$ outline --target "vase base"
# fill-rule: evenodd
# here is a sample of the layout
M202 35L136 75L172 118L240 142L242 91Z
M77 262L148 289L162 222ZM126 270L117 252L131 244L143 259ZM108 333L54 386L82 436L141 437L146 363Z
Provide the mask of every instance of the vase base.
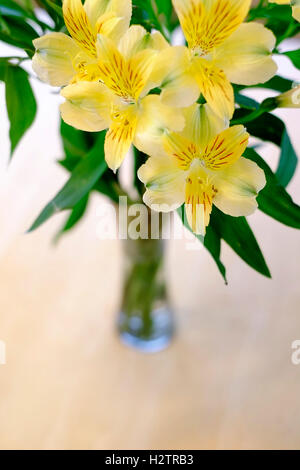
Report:
M173 316L170 310L164 308L160 308L152 312L151 330L147 335L143 330L143 324L139 315L129 317L129 319L122 311L120 315L118 327L120 338L125 345L145 353L154 353L162 351L168 347L174 335Z

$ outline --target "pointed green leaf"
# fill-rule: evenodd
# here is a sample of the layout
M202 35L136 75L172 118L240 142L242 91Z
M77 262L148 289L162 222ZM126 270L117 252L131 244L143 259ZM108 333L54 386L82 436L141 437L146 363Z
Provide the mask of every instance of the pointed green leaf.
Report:
M57 13L55 14L59 15L62 19L63 17L62 7L56 4L54 1L50 0L45 0L46 4Z
M292 62L295 67L299 69L300 69L300 49L296 50L284 52L284 53Z
M34 39L38 37L38 33L30 24L25 22L22 18L14 17L3 17L2 20L5 21L5 28L0 28L0 41L2 41L24 50L31 58L34 53L34 48L32 42Z
M35 117L37 108L36 103L28 77L28 74L22 68L8 64L6 68L5 78L6 90L6 99L7 111L10 123L10 130L9 132L11 144L11 155L12 155L16 147L23 136L33 122Z
M278 167L276 173L276 175L281 185L285 187L287 186L293 177L297 168L298 162L298 158L290 139L287 131L285 130L283 134L281 145L281 153Z
M80 220L81 220L85 213L87 208L89 197L89 193L88 193L74 206L64 225L61 229L56 236L54 241L56 242L60 239L63 234L69 231L77 225Z
M291 180L296 170L298 162L298 157L290 139L284 123L280 118L270 113L264 113L264 114L245 124L247 130L251 135L259 138L262 140L272 142L281 148L281 153L277 173L277 177L280 182L285 188ZM235 113L235 118L238 119L246 115L250 111L245 109L238 109Z
M236 92L235 95L235 99L236 103L240 105L240 107L248 109L255 110L259 109L260 105L258 102L253 99L246 96L238 92Z
M227 285L226 270L225 265L221 262L220 258L221 252L221 240L220 235L216 232L212 226L213 225L209 225L207 228L206 234L204 240L204 245L205 247L211 254L216 263L219 270L224 279Z
M0 14L4 16L8 16L22 18L32 18L32 16L29 11L25 9L20 5L14 1L10 0L1 0L0 7Z
M249 122L245 125L249 133L253 136L260 138L261 140L273 142L280 147L285 129L285 125L281 119L274 115L270 113L266 113L253 121ZM241 114L245 112L250 112L245 110L238 110Z
M220 259L221 249L221 238L211 226L207 227L207 232L205 237L195 234L188 223L185 213L184 205L177 210L177 212L180 218L185 227L201 242L210 253L215 261L220 272L226 284L227 284L226 273L226 269Z
M211 226L219 236L222 239L251 267L266 277L271 277L271 275L262 253L254 235L245 217L232 217L223 213L214 206L211 218Z
M61 121L60 131L62 138L64 151L67 159L72 158L82 157L86 154L89 149L85 137L84 132L77 129L67 124L62 120Z
M67 209L71 209L78 204L80 200L86 196L102 175L107 167L104 157L104 146L105 132L100 132L95 145L85 158L81 160L72 173L70 178L64 186L54 198L50 201L37 218L29 230L30 232L36 229L49 219L54 214Z
M253 233L247 221L244 217L232 217L225 214L220 211L214 206L212 211L210 224L207 228L207 232L205 237L194 234L204 245L211 254L217 265L220 272L227 284L226 269L220 258L221 252L221 241L222 239L251 267L266 277L271 277L271 275L259 246ZM185 226L193 233L184 216L184 210L183 206L177 211Z
M253 85L250 87L239 85L235 86L235 89L239 90L247 88L258 88L256 87L269 89L283 93L291 89L293 82L290 80L277 75L271 79L267 82L255 85Z
M265 172L267 183L264 189L259 194L257 200L259 205L259 209L276 220L288 226L295 228L300 229L300 206L294 203L291 197L280 183L268 165L254 149L248 148L244 154L244 156L257 163Z

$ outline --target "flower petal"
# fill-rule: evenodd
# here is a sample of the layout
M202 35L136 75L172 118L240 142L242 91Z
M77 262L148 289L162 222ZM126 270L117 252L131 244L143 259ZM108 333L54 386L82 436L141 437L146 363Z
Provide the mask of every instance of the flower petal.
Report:
M300 4L299 0L297 0L295 4L296 5L292 7L293 16L299 23L300 21Z
M107 13L101 16L100 16L97 22L95 27L97 34L102 34L109 37L114 40L118 40L116 39L119 38L119 28L121 20L121 18L117 17L115 14L111 13Z
M119 45L119 50L125 58L130 58L139 52L143 50L148 48L153 49L159 51L170 46L164 38L161 33L157 32L150 33L145 30L142 26L138 25L132 25L126 32L122 38Z
M223 71L207 60L195 57L193 60L193 65L195 77L198 83L200 90L207 102L216 114L223 118L230 119L232 118L234 110L234 95L232 86L226 77Z
M141 49L140 46L147 32L143 26L137 25L132 25L126 32L123 36L121 42L120 40L119 49L120 53L126 58L129 58Z
M136 100L140 97L143 97L155 86L152 82L150 77L156 60L157 52L152 49L146 49L139 52L132 57L127 63L127 67L133 71L133 80L130 75L128 79L132 81L132 86L134 90L134 96Z
M271 52L275 46L276 38L272 32L259 23L252 22L240 25L238 29L227 39L223 43L215 52L215 58L217 66L224 71L230 81L237 84L252 85L266 82L276 74L277 66L271 56Z
M40 79L48 83L53 86L63 86L68 84L72 79L76 73L73 64L75 56L79 53L80 49L73 40L72 38L62 33L50 33L34 40L33 43L36 50L32 60L32 65L33 69Z
M183 110L183 114L186 120L186 124L182 134L184 136L191 142L195 142L201 153L213 137L225 130L229 125L229 121L215 114L209 105L207 104L195 104L190 107Z
M200 92L199 87L195 79L191 70L190 55L187 48L182 46L176 46L174 47L169 47L162 50L157 57L154 68L150 77L151 81L162 88L161 98L164 104L175 107L187 107L193 104L199 98Z
M128 152L133 141L136 130L137 122L137 111L135 105L130 105L116 111L113 116L113 120L106 135L105 144L105 158L108 165L114 172L119 168L126 155Z
M84 8L91 24L94 28L100 16L109 13L113 13L117 17L121 19L118 29L118 36L121 37L129 27L131 17L132 13L132 2L127 0L85 0Z
M199 156L199 150L196 146L195 143L189 140L181 134L175 133L169 133L163 136L163 144L165 152L169 155L172 156L177 163L178 167L185 171L189 169L191 164L193 160Z
M186 181L185 196L185 210L188 222L193 232L200 235L205 235L206 228L209 224L213 201L215 194L214 186L210 183L207 175L197 160L191 168Z
M250 0L172 0L179 18L184 34L191 49L193 49L201 55L205 55L209 53L216 47L220 45L225 39L231 35L244 20L249 10L251 2Z
M184 118L180 110L172 108L163 104L158 95L149 95L140 101L140 112L138 125L134 143L137 148L146 154L151 155L161 152L163 147L162 138L165 132L170 130L178 132L182 130L185 124Z
M218 192L214 200L214 204L223 212L229 215L238 217L241 216L247 216L253 213L256 209L258 205L256 199L259 192L265 186L266 182L265 176L263 170L259 168L257 164L251 161L241 157L237 162L218 174L218 178L215 182L218 189Z
M275 98L277 106L277 107L288 108L300 108L300 85L298 85L288 91L283 93L279 95Z
M107 89L103 84L94 82L80 82L66 87L61 91L61 95L66 98L66 102L61 105L60 109L63 120L68 124L76 128L86 131L96 132L108 128L110 121L110 114L112 98Z
M213 171L222 170L236 162L240 158L247 147L249 138L249 135L243 125L236 125L225 130L211 140L204 150L204 154L202 157L205 162L205 167Z
M102 35L98 35L97 49L99 57L101 60L98 66L100 78L106 85L110 89L118 96L129 102L137 100L146 86L153 67L156 52L150 49L146 49L139 52L127 61L115 46L112 40Z
M70 34L80 47L86 51L90 56L95 57L96 55L96 33L89 20L85 10L82 4L81 0L64 0L63 5L63 12L65 23L67 27Z
M138 172L138 177L146 186L146 191L143 198L145 204L155 210L155 205L159 205L162 212L169 212L181 206L185 199L184 191L185 185L185 173L179 169L174 159L163 152L161 153L149 158L145 164L141 166Z

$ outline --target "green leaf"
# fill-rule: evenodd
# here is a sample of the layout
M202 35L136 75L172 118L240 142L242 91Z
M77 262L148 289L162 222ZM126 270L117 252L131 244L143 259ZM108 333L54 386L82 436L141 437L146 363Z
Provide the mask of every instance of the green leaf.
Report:
M63 16L62 7L56 4L54 1L50 0L45 0L46 4L54 11L55 11L56 14L62 18L63 18Z
M287 91L291 89L293 84L291 80L284 78L280 76L275 76L267 82L263 84L255 85L262 88L264 88L271 89L282 93Z
M283 135L281 145L281 153L278 167L276 173L277 178L282 186L286 187L294 176L298 163L298 158L290 139L287 131L285 128Z
M190 226L187 221L187 217L185 215L185 210L184 205L177 209L177 212L181 220L184 225L205 247L210 253L215 261L220 272L226 284L227 284L226 273L226 269L220 259L221 249L221 239L219 236L211 226L207 227L207 232L205 237L195 234L192 230Z
M138 192L141 197L143 196L145 190L145 186L140 180L138 177L138 172L140 167L147 161L148 157L147 155L140 151L135 147L133 148L134 160L134 185Z
M60 132L62 137L63 147L65 152L66 158L72 158L81 157L85 156L89 148L86 141L84 132L76 129L74 127L70 126L61 120Z
M290 80L277 75L268 81L264 83L250 86L251 87L240 85L235 85L235 89L237 90L241 90L247 88L262 88L269 89L283 93L291 89L293 84L294 83Z
M38 35L34 28L27 23L22 19L15 17L2 17L2 21L5 21L6 28L4 30L3 26L0 30L0 40L14 46L25 50L31 58L34 53L34 48L32 42Z
M220 272L225 281L227 285L226 270L225 265L221 262L220 258L221 252L221 239L219 235L210 224L207 228L206 234L204 240L204 245L206 248L210 253L215 261Z
M279 183L278 179L264 160L254 149L249 148L245 151L244 156L257 163L259 167L263 169L266 176L267 183L264 189L259 194L257 200L260 210L271 217L285 225L295 228L300 229L300 206L296 205L283 186Z
M162 13L164 14L166 18L170 18L170 17L172 14L172 9L173 9L171 0L155 0L156 6L157 9L159 14Z
M220 259L221 251L221 241L222 239L251 267L266 277L271 277L270 273L262 253L254 235L247 221L244 217L232 217L222 213L214 205L211 217L210 224L207 228L206 237L194 234L204 245L211 254L217 265L219 270L227 284L226 273L226 268ZM177 211L185 226L193 233L184 216L184 210L183 206Z
M243 108L254 110L260 109L259 108L260 106L258 102L253 99L241 94L241 93L236 92L238 93L235 93L235 99L236 103L240 105Z
M119 201L118 184L117 177L111 170L107 168L104 172L100 179L95 184L92 189L110 198L113 202L118 203ZM70 172L72 172L76 166L77 166L81 159L82 158L74 157L72 158L70 157L59 161L59 164Z
M17 3L11 0L1 0L0 9L0 13L1 15L10 16L15 16L23 18L28 18L28 12L24 9Z
M27 24L28 20L35 23L37 25L41 26L43 30L52 29L51 27L40 20L35 16L34 9L31 0L26 0L22 2L23 6L21 4L21 0L18 2L10 0L1 0L0 9L0 16L13 18L18 19Z
M164 22L169 31L170 32L171 32L176 28L179 23L178 18L173 9L172 0L155 0L157 10L159 19Z
M282 148L277 172L278 181L285 187L286 187L294 175L297 167L298 161L297 153L295 151L288 134L283 121L276 116L270 113L264 113L263 115L259 116L255 119L246 123L247 130L252 136L257 137L264 141L269 141ZM249 110L243 109L237 109L234 116L236 122L238 122L249 114Z
M266 19L267 17L266 27L272 30L275 35L277 40L277 44L280 44L284 39L295 36L299 30L299 25L292 17L291 13L291 9L289 5L281 5L269 4L268 8L262 9L262 14L261 18Z
M300 69L300 49L299 49L297 50L296 50L284 52L284 55L288 56L290 60L291 60L293 64L296 68Z
M16 147L23 136L33 122L35 117L37 108L36 103L28 77L28 74L22 68L8 64L6 68L5 78L6 90L6 99L7 111L10 123L10 130L9 132L11 144L11 155L12 155Z
M6 69L8 64L7 65L7 61L1 61L0 59L0 80L4 82L5 82Z
M0 7L0 15L4 16L8 16L26 19L30 18L33 19L34 17L30 11L24 8L13 0L1 0Z
M7 24L4 19L3 19L0 14L0 33L2 33L8 35L10 34L10 30Z
M133 9L132 20L131 20L133 24L139 24L145 27L146 30L150 32L153 28L159 31L163 34L163 36L167 37L168 33L166 24L159 18L159 11L156 4L154 0L133 0Z
M71 211L71 212L64 225L61 229L56 236L54 241L57 242L60 238L61 236L75 227L85 214L87 208L89 197L89 193L88 193L75 205Z
M299 31L300 27L299 23L292 18L291 9L289 5L276 5L273 3L269 3L265 0L265 6L261 1L257 8L252 8L248 17L248 21L252 21L258 19L263 20L267 28L272 30L276 37L276 42L277 44L281 43L284 39L295 36Z
M274 115L270 113L264 113L264 114L251 121L247 121L245 124L248 132L253 136L260 138L261 140L273 142L280 147L285 127L285 125L281 119ZM236 109L234 116L234 123L239 123L244 121L244 118L248 116L252 112L245 109Z
M70 178L64 186L59 192L46 206L34 222L28 232L30 232L38 228L54 214L67 209L71 209L78 204L80 200L86 196L102 175L107 167L104 157L104 146L105 132L100 132L95 145L85 158L81 160L72 173Z
M62 10L62 2L59 0L39 0L39 2L43 7L43 8L48 14L52 19L55 24L55 30L57 31L61 31L65 32L65 27Z
M270 278L271 276L269 269L254 235L245 217L232 217L221 212L214 205L211 217L211 221L210 223L212 228L220 238L224 240L248 265L263 275Z
M112 174L111 170L106 170L108 171L104 172L103 176L95 185L93 189L102 194L106 196L110 199L117 204L119 203L119 197L120 193L118 192L119 188L119 184L118 183L115 179L115 175L114 174L112 179Z

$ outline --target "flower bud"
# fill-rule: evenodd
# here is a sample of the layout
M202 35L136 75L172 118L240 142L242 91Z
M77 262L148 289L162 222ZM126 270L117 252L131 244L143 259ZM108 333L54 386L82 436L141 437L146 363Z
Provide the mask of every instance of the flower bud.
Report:
M277 105L278 107L285 108L300 108L300 85L296 86L290 90L276 97Z

